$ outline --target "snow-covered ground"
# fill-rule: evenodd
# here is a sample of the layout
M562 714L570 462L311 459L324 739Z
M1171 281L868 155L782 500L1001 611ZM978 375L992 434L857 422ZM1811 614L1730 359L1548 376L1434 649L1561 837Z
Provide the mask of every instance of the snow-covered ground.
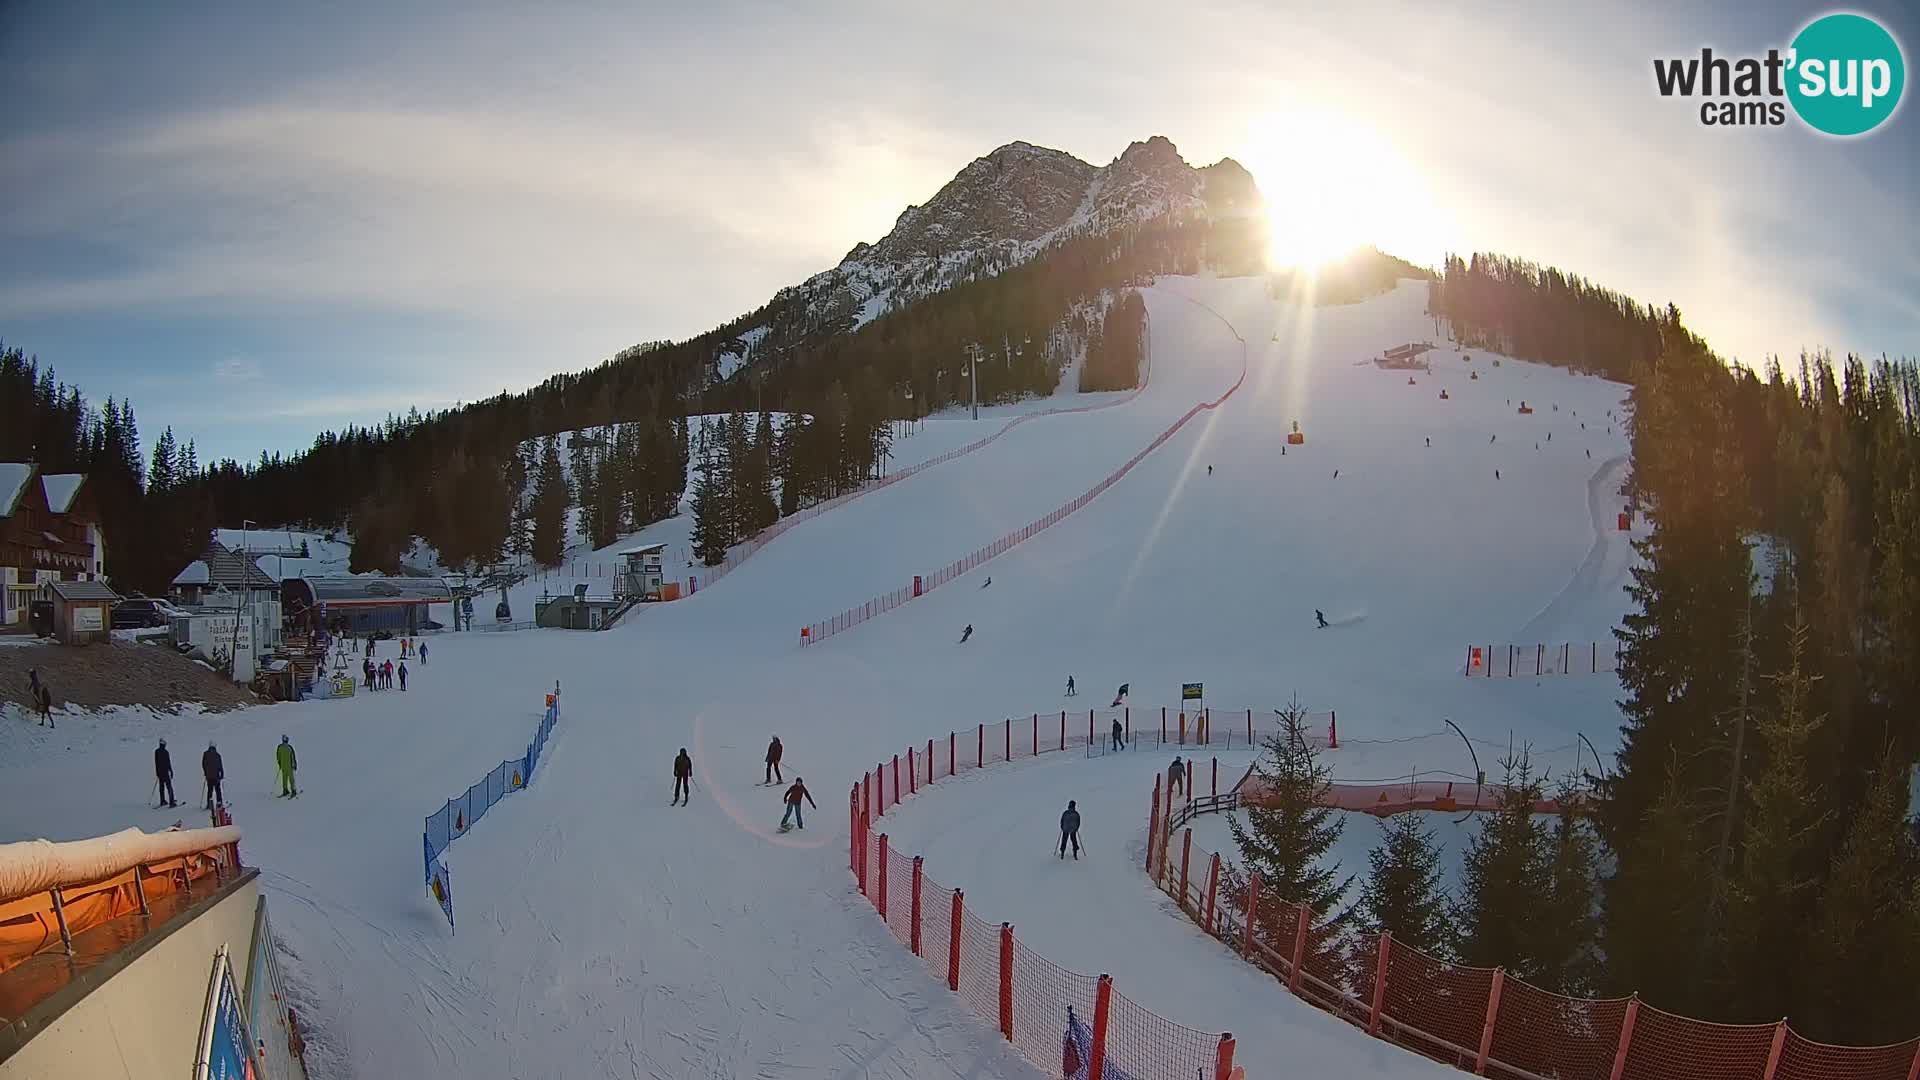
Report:
M1111 410L1033 419L977 451L797 525L712 587L603 632L440 636L407 690L206 716L70 719L0 760L0 839L86 836L178 817L148 809L150 737L166 734L193 794L192 749L219 740L245 857L262 866L319 1076L1038 1075L899 947L851 890L844 794L862 768L916 740L1055 703L1069 673L1094 705L1124 681L1138 703L1173 702L1183 681L1205 681L1210 701L1338 709L1342 774L1362 779L1472 767L1443 717L1491 744L1614 745L1616 686L1610 676L1466 680L1459 673L1467 642L1604 639L1625 608L1626 537L1595 517L1626 453L1617 385L1475 353L1471 364L1444 350L1415 382L1355 361L1432 333L1419 284L1360 305L1300 310L1267 298L1263 279L1169 279L1148 291L1155 368L1149 389ZM1112 972L1127 995L1186 1025L1239 1034L1253 1075L1437 1076L1436 1067L1284 998L1251 994L1259 978L1180 923L1131 868L1157 756L1057 761L988 773L927 798L929 873L965 888L978 911L1019 924L1024 943L1070 968ZM927 572L1069 501L1242 375L1246 385L1216 412L1204 414L1088 507L962 580L816 647L798 648L798 627ZM563 716L530 789L507 798L447 851L460 930L452 935L421 885L421 819L527 743L553 682L563 684ZM1116 808L1088 820L1096 857L1074 870L1114 869L1094 898L1115 928L1104 942L1057 923L1060 897L1013 876L1038 860L1065 796L1110 771ZM778 835L779 794L755 780L771 734L821 804L807 831ZM302 796L272 799L271 748L283 731L300 747ZM670 760L683 745L697 764L692 806L669 809ZM1057 862L1031 870L1051 888L1070 885ZM1149 954L1182 959L1159 975L1139 964ZM1308 441L1280 453L1295 418ZM1030 771L1035 792L1002 781ZM1315 607L1338 625L1314 630Z

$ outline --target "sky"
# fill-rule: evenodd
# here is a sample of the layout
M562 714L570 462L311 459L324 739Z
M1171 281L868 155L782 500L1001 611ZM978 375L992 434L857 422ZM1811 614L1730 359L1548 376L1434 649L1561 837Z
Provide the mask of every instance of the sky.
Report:
M1496 250L1562 266L1640 299L1674 303L1720 352L1749 362L1810 347L1898 356L1920 353L1920 118L1912 101L1871 136L1839 141L1801 127L1704 128L1695 104L1657 96L1654 57L1764 53L1828 7L1771 2L1568 6L1459 2L1002 4L585 4L229 5L0 4L0 342L25 348L96 400L130 396L149 441L168 425L210 458L302 449L318 431L524 388L556 372L584 369L639 341L687 338L747 311L882 234L971 160L1015 139L1055 147L1104 165L1133 141L1165 134L1194 165L1234 156L1289 206L1337 200L1358 238L1427 265L1447 251ZM1852 9L1880 20L1920 62L1920 11L1887 3Z

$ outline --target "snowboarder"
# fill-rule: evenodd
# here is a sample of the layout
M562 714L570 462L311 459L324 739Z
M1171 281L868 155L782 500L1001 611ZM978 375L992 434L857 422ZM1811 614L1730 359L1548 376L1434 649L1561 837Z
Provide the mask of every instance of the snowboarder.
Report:
M224 773L223 762L215 745L211 742L202 757L203 774L206 784L206 809L210 811L217 805L224 806L224 794L222 788Z
M420 644L417 651L419 663L424 666L428 660L428 651L429 653L428 643L423 641Z
M1339 469L1336 468L1333 473L1333 479L1337 479L1339 475Z
M1060 819L1061 836L1058 857L1064 860L1069 843L1071 843L1074 859L1078 859L1081 849L1077 834L1080 826L1080 816L1077 810L1075 801L1070 800Z
M1115 698L1110 707L1115 708L1119 708L1128 695L1130 684L1124 682L1117 690Z
M1121 720L1117 718L1112 721L1110 736L1111 748L1116 751L1125 750L1124 733Z
M780 829L785 832L788 828L788 820L792 819L796 828L805 829L801 804L803 798L808 804L816 806L801 777L796 777L795 783L788 788L784 796L786 810L782 819Z
M407 675L407 669L403 659L396 669L400 690L406 691Z
M295 772L297 768L297 758L288 736L283 734L280 744L276 747L275 756L282 790L277 797L296 797L298 793L295 778Z
M673 763L674 785L674 797L671 805L684 804L690 795L690 782L692 770L691 760L685 748L681 748Z
M990 586L992 583L992 579L989 575L983 583L981 587L983 589Z
M1184 793L1186 768L1180 757L1176 756L1169 769L1169 795L1178 789Z
M1497 432L1496 434L1490 435L1489 444L1493 444L1497 439Z
M973 628L970 623L964 627L963 633L960 639L960 643L964 644L969 640L973 632Z
M166 741L161 738L154 752L154 764L158 792L162 805L169 807L178 807L173 785L173 771L169 752L166 748Z
M1070 675L1066 682L1066 696L1076 696L1075 682L1074 677Z
M780 769L781 762L783 755L783 747L779 738L774 735L767 750L765 759L766 771L763 781L763 786L769 786L776 782L783 782Z
M1328 628L1329 624L1321 610L1316 609L1315 613L1317 624L1317 628Z

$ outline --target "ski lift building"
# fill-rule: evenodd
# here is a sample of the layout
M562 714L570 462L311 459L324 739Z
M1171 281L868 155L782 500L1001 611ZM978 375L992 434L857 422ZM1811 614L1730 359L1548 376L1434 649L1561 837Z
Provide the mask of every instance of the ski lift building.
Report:
M383 631L399 634L415 634L430 627L430 604L452 604L453 596L445 581L437 577L397 577L346 575L289 578L281 583L283 603L288 612L318 607L325 624L331 625L336 618L346 619L347 632L355 635Z
M617 553L623 560L620 574L615 583L615 595L625 597L633 597L643 600L660 600L664 582L664 542L635 546Z

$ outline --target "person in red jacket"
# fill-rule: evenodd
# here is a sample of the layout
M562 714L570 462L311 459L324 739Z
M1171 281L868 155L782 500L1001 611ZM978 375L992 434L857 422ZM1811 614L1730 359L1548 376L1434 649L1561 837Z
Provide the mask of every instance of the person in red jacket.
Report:
M785 793L786 812L780 826L783 832L787 829L789 820L793 821L796 827L804 829L804 823L801 802L803 797L808 804L817 807L804 785L803 778L796 777L795 783L789 787Z

